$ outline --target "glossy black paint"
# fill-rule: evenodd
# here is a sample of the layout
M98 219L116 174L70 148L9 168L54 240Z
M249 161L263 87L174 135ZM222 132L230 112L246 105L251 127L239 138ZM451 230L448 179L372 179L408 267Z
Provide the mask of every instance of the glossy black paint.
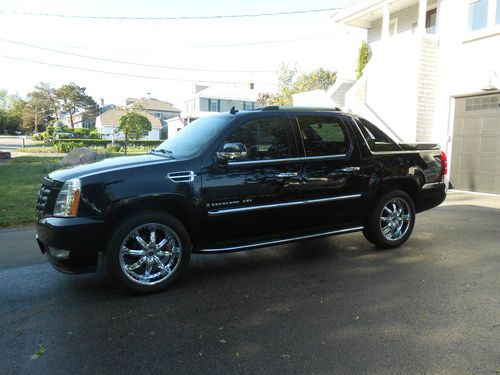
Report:
M238 113L220 134L200 154L186 160L170 159L156 154L106 159L101 162L53 172L44 179L37 209L37 232L43 253L49 247L71 250L69 260L52 260L58 269L73 272L95 268L98 252L105 250L109 234L122 218L145 209L165 210L183 222L191 236L195 252L203 249L242 245L254 242L325 232L345 228L361 227L377 195L386 189L397 187L408 192L415 202L418 212L441 204L446 195L441 168L440 150L432 146L414 145L396 146L401 151L380 153L372 152L359 130L356 117L340 112L271 110ZM228 136L248 119L283 117L294 134L292 157L285 160L265 161L244 163L221 161L215 156ZM351 147L345 155L320 158L306 158L297 126L297 116L310 115L339 118L349 136ZM72 178L80 178L82 187L77 218L52 218L52 208L63 182ZM193 171L195 175L193 182L174 182L168 176L169 172ZM244 211L250 208L260 208L256 210Z

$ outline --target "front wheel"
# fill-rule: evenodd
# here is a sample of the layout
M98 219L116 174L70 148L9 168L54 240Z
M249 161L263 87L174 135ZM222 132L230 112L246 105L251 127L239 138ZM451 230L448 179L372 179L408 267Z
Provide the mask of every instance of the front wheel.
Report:
M413 201L409 195L405 192L400 190L394 190L380 197L373 208L367 220L363 233L368 240L379 247L386 248L398 247L408 240L412 232L415 221L415 209Z
M165 213L156 211L146 211L127 218L118 225L109 242L105 256L108 272L112 278L128 288L135 291L144 293L155 292L165 288L176 280L189 263L191 252L191 244L189 236L184 226L175 218Z

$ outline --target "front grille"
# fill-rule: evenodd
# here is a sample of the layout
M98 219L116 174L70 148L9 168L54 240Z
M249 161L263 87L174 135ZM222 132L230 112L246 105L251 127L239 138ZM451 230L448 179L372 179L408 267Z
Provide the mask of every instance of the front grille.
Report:
M36 207L36 213L38 217L42 216L46 213L47 205L51 190L51 187L44 185L43 184L38 193L38 195Z

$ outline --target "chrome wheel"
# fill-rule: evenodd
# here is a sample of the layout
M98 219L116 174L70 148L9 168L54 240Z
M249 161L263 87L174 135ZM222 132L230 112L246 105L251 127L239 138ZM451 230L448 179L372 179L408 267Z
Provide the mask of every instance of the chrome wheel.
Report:
M380 228L383 235L388 241L396 241L402 238L406 233L410 227L411 223L411 212L409 204L402 198L398 197L390 200L384 205L380 214Z
M165 225L156 223L149 223L140 226L132 230L125 238L120 247L119 254L119 261L122 272L131 280L136 283L149 286L161 283L172 275L179 266L182 253L182 246L178 235L169 227Z

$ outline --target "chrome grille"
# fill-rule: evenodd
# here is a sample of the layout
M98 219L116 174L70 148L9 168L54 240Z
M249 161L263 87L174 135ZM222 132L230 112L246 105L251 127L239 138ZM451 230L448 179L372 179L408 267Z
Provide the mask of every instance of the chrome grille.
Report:
M38 193L38 195L36 207L36 211L37 215L42 215L46 212L45 211L51 190L52 189L48 186L42 185Z

